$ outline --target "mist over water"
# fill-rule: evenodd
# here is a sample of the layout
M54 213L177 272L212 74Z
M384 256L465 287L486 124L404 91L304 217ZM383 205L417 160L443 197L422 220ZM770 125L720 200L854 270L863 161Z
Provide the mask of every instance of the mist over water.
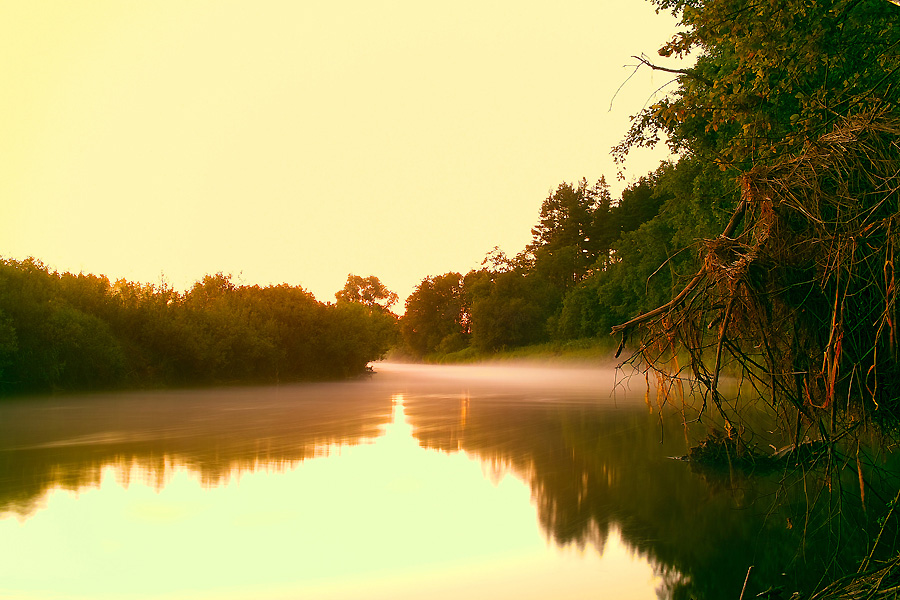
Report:
M493 397L506 397L518 400L572 401L613 402L617 400L642 400L645 388L642 379L639 383L639 396L624 380L624 373L612 368L596 368L556 366L536 363L526 363L475 365L444 365L440 366L416 364L390 363L375 363L376 378L380 384L418 389L423 387L433 391L441 390L453 393L466 390L484 393Z
M696 473L684 462L672 460L706 429L657 404L642 376L625 382L616 370L532 365L440 366L377 363L373 376L351 382L28 398L0 404L0 554L0 598L110 597L319 598L497 598L595 598L598 590L617 598L717 598L732 585L739 590L749 563L762 575L747 588L754 590L792 564L798 533L786 527L788 516L771 509L772 484L739 476Z

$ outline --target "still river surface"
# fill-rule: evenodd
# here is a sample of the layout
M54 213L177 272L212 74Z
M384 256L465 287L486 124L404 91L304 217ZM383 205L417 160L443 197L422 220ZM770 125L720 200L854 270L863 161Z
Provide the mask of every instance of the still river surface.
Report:
M641 376L623 384L612 369L379 364L374 376L353 382L30 398L0 403L0 598L518 598L739 598L749 566L755 566L745 597L749 598L810 557L799 551L799 527L772 505L776 492L755 479L697 473L677 459L708 425L686 426L677 411L661 410Z

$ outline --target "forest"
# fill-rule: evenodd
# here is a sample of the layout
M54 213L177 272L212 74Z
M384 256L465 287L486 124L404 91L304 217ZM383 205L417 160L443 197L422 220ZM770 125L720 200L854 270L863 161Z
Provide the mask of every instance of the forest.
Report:
M482 268L464 274L452 272L424 278L409 297L400 325L406 351L414 356L434 360L487 356L496 351L545 342L606 338L613 326L669 300L676 285L695 268L697 256L688 250L695 239L711 235L727 221L726 209L734 199L735 192L699 161L686 158L675 164L667 163L625 188L619 198L612 198L607 181L562 183L542 202L538 221L531 231L532 243L512 258L497 247L487 254Z
M0 264L0 390L3 394L136 387L179 386L340 378L364 373L368 363L381 357L396 340L397 317L387 309L397 299L375 278L350 275L335 304L323 304L303 289L285 284L265 287L235 285L230 275L208 275L183 294L166 285L143 284L122 280L112 283L104 276L52 272L38 260L1 259Z

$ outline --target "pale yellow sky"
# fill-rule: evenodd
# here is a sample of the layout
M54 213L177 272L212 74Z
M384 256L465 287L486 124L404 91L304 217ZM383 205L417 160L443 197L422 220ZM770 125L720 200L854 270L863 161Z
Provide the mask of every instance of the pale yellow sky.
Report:
M616 176L608 150L624 136L629 120L671 76L642 70L626 84L609 110L613 95L633 70L632 54L651 54L676 31L674 19L643 1L484 2L363 1L309 2L298 0L238 1L0 0L0 256L20 259L33 255L57 269L158 284L161 275L182 290L207 273L231 272L241 284L300 284L323 301L332 301L349 273L375 275L404 299L424 276L475 268L494 244L515 255L529 240L542 201L560 182ZM656 166L663 152L638 154L626 167L634 177Z

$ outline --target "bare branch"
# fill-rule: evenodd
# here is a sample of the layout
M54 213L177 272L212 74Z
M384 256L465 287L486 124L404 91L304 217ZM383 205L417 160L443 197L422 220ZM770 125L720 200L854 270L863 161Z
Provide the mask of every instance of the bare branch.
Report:
M656 65L650 62L644 58L639 56L631 56L652 69L675 74L681 74L698 81L710 87L714 85L712 81L700 75L692 69L672 69ZM894 2L895 0L888 0Z

